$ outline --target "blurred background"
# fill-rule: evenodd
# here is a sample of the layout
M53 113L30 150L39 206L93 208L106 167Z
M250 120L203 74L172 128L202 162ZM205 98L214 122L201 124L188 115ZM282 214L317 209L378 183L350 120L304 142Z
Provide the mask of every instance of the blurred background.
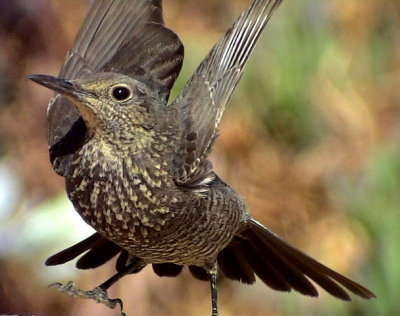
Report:
M254 216L290 242L325 264L365 285L377 294L378 299L367 301L355 297L352 303L338 301L321 290L319 299L304 297L296 293L276 293L258 281L253 287L221 278L219 284L220 315L400 315L400 2L396 0L299 0L284 2L275 14L259 42L224 117L219 138L212 154L212 161L218 173L246 199ZM43 263L47 257L91 234L91 230L77 215L65 196L63 179L55 174L48 159L46 108L52 92L24 79L31 73L57 74L87 9L87 2L79 0L14 0L0 2L0 308L0 314L77 315L118 315L118 311L112 311L93 302L70 298L47 286L50 282L74 280L80 288L92 289L114 273L113 262L91 271L77 271L72 263L63 266L45 267ZM127 315L210 315L209 283L194 280L186 270L177 278L158 278L149 266L139 274L126 277L110 289L110 297L122 297ZM166 24L178 33L186 47L184 68L174 90L174 97L216 41L251 0L168 0L163 2Z

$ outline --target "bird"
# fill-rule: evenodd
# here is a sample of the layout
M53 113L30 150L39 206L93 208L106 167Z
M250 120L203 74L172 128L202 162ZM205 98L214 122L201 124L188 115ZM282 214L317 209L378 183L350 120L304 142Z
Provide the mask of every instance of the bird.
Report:
M96 232L84 240L48 258L45 265L63 264L80 256L75 266L81 269L96 268L118 255L115 274L91 291L80 290L72 282L55 284L61 291L73 296L92 299L113 309L117 304L122 308L122 300L109 298L107 294L109 287L127 274L137 273L149 264L158 276L178 276L185 265L196 279L210 282L212 316L218 316L217 289L217 272L228 278L252 285L257 277L272 289L280 291L296 291L304 295L315 297L319 294L311 280L335 297L346 301L351 300L348 291L364 299L375 298L374 293L361 285L325 266L294 247L252 217L245 200L216 174L208 157L219 132L219 125L226 106L243 73L244 67L266 25L282 0L253 0L206 56L174 101L169 102L170 91L181 70L184 56L184 47L177 35L164 24L161 0L95 0L87 14L70 51L57 77L37 74L28 76L33 81L54 91L48 110L50 160L55 171L65 178L66 192L75 209Z

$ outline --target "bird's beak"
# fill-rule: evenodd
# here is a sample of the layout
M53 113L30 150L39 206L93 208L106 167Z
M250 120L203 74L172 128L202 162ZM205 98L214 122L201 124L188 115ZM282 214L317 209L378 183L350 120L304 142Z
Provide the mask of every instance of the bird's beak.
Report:
M80 100L83 95L88 94L80 88L73 80L63 79L51 76L45 75L35 74L27 77L29 79L43 86L55 91L68 97L68 96L76 99Z

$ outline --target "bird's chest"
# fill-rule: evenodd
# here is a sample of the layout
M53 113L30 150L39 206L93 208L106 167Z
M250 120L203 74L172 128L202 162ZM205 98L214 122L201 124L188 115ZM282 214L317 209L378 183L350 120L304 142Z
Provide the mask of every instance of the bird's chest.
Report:
M156 161L151 162L154 168L143 168L129 160L107 160L100 154L96 152L88 157L81 155L76 158L72 164L66 181L67 193L75 208L85 221L101 234L118 245L146 261L154 263L173 262L179 264L197 264L214 260L219 252L231 239L238 226L240 211L235 207L231 207L230 201L224 199L224 192L211 190L202 197L178 189L170 182L168 170L163 168L163 163Z
M76 209L86 222L103 235L122 246L135 244L139 246L150 241L156 237L170 218L174 216L171 211L178 200L168 187L167 180L168 173L160 167L153 170L144 167L140 167L131 160L107 160L102 155L97 153L95 158L87 159L82 156L75 160L66 181L66 185L68 196ZM156 167L160 165L155 163Z

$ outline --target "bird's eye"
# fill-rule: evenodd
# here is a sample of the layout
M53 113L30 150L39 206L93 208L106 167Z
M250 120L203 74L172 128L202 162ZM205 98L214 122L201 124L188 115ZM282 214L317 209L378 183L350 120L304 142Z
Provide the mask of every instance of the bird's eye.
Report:
M122 86L117 86L113 88L111 93L113 97L114 98L118 101L124 101L130 98L131 96L131 92L128 87Z

